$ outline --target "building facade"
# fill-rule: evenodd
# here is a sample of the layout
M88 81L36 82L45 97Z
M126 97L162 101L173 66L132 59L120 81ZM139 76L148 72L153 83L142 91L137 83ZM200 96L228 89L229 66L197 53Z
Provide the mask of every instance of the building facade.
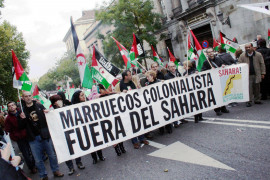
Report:
M73 23L79 40L80 41L80 45L84 52L84 54L89 54L89 50L87 49L86 44L84 40L84 34L89 27L94 23L95 23L95 10L88 10L86 11L82 11L82 16ZM66 47L67 51L75 52L74 50L74 46L73 37L71 32L71 28L70 27L63 40L63 41L66 45Z
M209 47L213 45L213 38L219 39L219 31L223 32L229 39L237 38L239 44L250 42L255 39L257 34L261 34L263 38L267 39L267 31L269 27L270 18L261 13L248 10L237 6L239 4L245 4L265 2L265 0L154 0L155 11L163 15L163 27L157 34L157 38L161 38L161 34L165 34L165 38L161 39L157 45L158 52L161 56L169 58L166 48L167 46L174 53L175 57L181 61L185 61L187 52L187 29L191 28L201 45L203 41L208 42Z

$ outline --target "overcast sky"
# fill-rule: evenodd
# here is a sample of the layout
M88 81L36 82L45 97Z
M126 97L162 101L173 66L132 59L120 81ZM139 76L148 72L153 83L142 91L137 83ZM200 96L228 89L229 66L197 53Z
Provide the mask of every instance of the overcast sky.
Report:
M18 31L23 33L24 39L26 42L26 47L30 52L29 66L30 70L29 78L33 80L38 78L47 72L49 68L55 66L55 62L67 51L64 42L62 41L70 26L70 16L73 16L74 21L79 18L80 18L83 10L88 10L96 8L98 4L101 5L104 0L33 0L5 0L3 9L1 9L2 13L0 21L6 20L10 22L11 24L16 26ZM109 0L105 1L109 3Z

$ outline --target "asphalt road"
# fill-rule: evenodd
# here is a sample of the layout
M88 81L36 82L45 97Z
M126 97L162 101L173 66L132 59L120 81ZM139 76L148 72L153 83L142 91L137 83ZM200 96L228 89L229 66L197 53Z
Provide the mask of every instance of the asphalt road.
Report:
M60 170L66 175L62 178L54 178L49 167L49 161L46 161L46 166L48 173L49 179L82 179L111 179L109 180L130 179L134 180L143 179L152 180L161 179L185 179L189 180L200 179L252 179L270 179L270 116L270 99L261 105L254 105L248 108L245 103L241 103L236 107L228 108L231 112L220 116L216 116L213 110L202 114L206 121L195 124L192 117L189 123L183 124L178 128L174 130L172 134L159 135L158 131L154 132L154 137L151 141L150 145L145 145L138 150L134 149L130 141L123 142L127 152L118 157L112 147L102 150L106 160L93 165L91 156L89 155L82 157L82 161L86 167L83 171L76 168L75 174L68 176L68 169L65 163L60 164ZM25 171L34 179L39 179L38 174L31 175L25 166Z

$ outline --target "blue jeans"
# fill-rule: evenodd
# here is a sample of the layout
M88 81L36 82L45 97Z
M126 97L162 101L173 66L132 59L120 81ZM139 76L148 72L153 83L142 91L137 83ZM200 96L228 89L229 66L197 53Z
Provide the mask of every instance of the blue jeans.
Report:
M141 142L145 140L145 139L144 135L141 135L137 137L131 139L132 143L133 144L138 143L138 139L139 141L140 142Z
M40 178L46 177L47 175L46 169L44 165L43 156L44 150L45 150L49 158L51 170L54 172L58 171L59 169L59 168L56 155L54 149L51 139L51 138L43 140L40 136L36 136L34 141L30 141L29 144L31 148L36 164L37 170L38 168Z

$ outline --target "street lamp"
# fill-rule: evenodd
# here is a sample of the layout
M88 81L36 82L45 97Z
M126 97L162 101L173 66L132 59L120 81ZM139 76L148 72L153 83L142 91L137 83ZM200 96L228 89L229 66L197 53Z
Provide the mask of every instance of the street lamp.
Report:
M224 21L223 13L219 11L217 15L217 16L220 21L220 23L221 21L223 25L227 24L231 29L231 25L229 15Z

